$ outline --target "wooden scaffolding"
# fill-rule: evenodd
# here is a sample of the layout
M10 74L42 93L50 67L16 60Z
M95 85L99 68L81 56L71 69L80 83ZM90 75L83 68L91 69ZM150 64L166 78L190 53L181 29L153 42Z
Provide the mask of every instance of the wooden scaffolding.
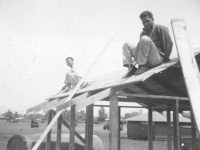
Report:
M122 75L125 74L126 70L122 70L90 80L90 85L77 91L72 98L69 99L70 93L64 93L51 97L51 100L42 103L27 110L27 113L33 112L37 112L41 110L48 111L48 121L49 125L33 148L33 150L37 149L41 141L46 137L46 150L50 150L51 132L51 128L58 117L57 130L57 135L56 150L60 150L61 136L61 124L64 124L70 131L69 149L74 150L74 141L75 135L85 146L85 150L93 150L93 104L98 101L110 101L110 118L109 141L109 150L120 150L120 131L119 127L120 113L120 107L118 106L118 102L135 102L148 109L148 130L148 142L149 144L148 149L153 150L152 117L152 111L154 110L160 112L167 111L167 123L168 131L171 130L171 123L170 112L173 111L173 142L174 148L172 148L172 133L168 132L167 137L167 144L168 150L174 149L175 150L179 150L180 148L179 113L183 113L183 111L191 111L192 117L191 121L192 127L192 149L197 150L197 135L199 134L200 122L200 113L198 109L198 100L200 100L200 77L199 73L200 63L200 49L192 50L190 44L185 24L183 20L172 20L172 26L176 45L178 52L178 56L176 55L172 56L170 61L152 69L140 75L131 77L127 79L121 79ZM86 107L86 118L85 139L78 134L75 130L75 117L76 111ZM71 119L70 126L62 116L62 110L68 108L71 107Z

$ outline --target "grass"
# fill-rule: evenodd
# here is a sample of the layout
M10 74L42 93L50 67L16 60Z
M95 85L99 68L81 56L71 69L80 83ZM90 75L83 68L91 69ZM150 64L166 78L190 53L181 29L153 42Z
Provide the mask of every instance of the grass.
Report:
M30 123L20 123L22 122L16 123L4 123L0 122L0 150L6 150L7 143L10 138L14 135L19 134L28 135L42 133L45 129L47 125L45 124L47 123L41 123L39 128L30 128ZM125 124L123 131L121 131L121 150L148 150L148 141L144 140L138 140L128 139L127 136L127 129ZM103 124L94 124L94 134L98 136L102 141L104 145L105 150L109 150L109 133L107 130L103 130ZM154 149L155 150L167 150L167 142L165 141L154 141L153 145ZM80 134L85 132L85 124L78 124L77 128L76 129ZM62 133L69 133L68 129L63 126ZM54 125L52 129L52 133L55 134L56 134L56 125Z

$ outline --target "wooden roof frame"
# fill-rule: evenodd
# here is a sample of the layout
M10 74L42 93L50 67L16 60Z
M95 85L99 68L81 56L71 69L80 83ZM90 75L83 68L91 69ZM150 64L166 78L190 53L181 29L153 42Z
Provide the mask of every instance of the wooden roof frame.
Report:
M70 96L73 95L70 92L66 93L59 94L48 99L49 101L44 102L27 110L27 112L42 110L48 111L51 109L56 107L57 111L54 118L53 118L52 122L61 115L64 108L70 107L74 109L73 114L77 110L87 107L98 101L109 98L110 104L110 110L111 124L110 135L117 135L110 138L110 142L109 149L114 150L119 149L120 145L119 136L120 138L119 125L119 117L120 112L118 109L118 101L123 98L119 97L127 97L122 99L125 101L130 100L135 101L145 107L149 107L149 150L153 150L152 129L152 109L156 109L159 112L166 108L169 114L170 109L173 109L174 115L174 149L180 149L179 129L178 118L178 114L181 110L181 106L187 106L183 104L192 101L196 103L193 96L193 100L183 96L185 92L181 92L168 83L153 75L157 75L161 72L172 70L176 75L180 76L181 75L174 70L180 68L179 58L175 56L167 63L163 64L148 71L140 75L131 77L126 79L121 79L121 74L118 76L113 76L114 80L110 80L110 78L102 82L102 79L106 76L91 81L89 86L85 88L81 89L71 98ZM152 91L154 85L148 85L148 82L152 82L149 80L152 80L169 91L163 91L160 96L157 91ZM142 90L145 94L135 94L131 87L127 89L130 93L126 93L125 90L123 92L125 93L116 93L117 91L121 91L129 86L133 85L139 89L135 88L133 90ZM160 109L159 105L151 103L148 103L148 101L151 101L162 100L160 104L168 102L172 103L172 108L168 105ZM180 48L185 49L181 44L182 40L188 39L188 37L180 38L178 36L179 32L175 33L175 38L181 46L176 49ZM174 27L184 33L186 28L183 23L175 20L175 26L177 22L182 25ZM200 49L193 52L195 56L200 53ZM52 126L51 122L47 129L44 132L48 132ZM187 53L189 53L188 49L191 50L190 47L187 47L188 41L186 41ZM195 66L191 66L196 72L197 66L193 65ZM173 93L172 95L162 94L169 92ZM46 133L44 133L39 140L40 142ZM184 57L180 57L180 61L184 61ZM200 65L200 56L198 62ZM186 89L192 93L193 91ZM197 124L200 124L197 119ZM75 127L70 129L75 130ZM89 135L93 132L88 132ZM193 63L187 62L191 65ZM183 71L186 75L188 73ZM193 120L193 127L195 123ZM193 58L190 59L194 62ZM168 69L172 67L174 69ZM187 81L186 83L187 87L188 85ZM182 79L180 82L183 83ZM168 141L170 141L168 136ZM200 94L197 95L200 97ZM199 114L196 115L199 117ZM185 69L186 67L182 67ZM197 108L195 105L195 109ZM169 147L170 143L168 143ZM35 143L38 144L39 142ZM71 132L74 133L74 131ZM88 143L91 144L91 142Z

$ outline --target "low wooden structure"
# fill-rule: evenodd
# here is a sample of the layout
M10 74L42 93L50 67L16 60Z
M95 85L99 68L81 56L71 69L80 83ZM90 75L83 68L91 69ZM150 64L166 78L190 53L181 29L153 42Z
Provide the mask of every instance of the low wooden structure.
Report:
M2 116L0 116L0 122L7 122L8 119L6 117Z
M148 137L148 113L145 113L126 119L127 125L127 136L128 138L147 139ZM162 140L167 138L167 120L166 116L155 111L152 114L153 137L155 139ZM182 116L179 115L179 126L182 127L191 127L191 120ZM191 130L189 130L185 128L181 128L180 132L183 139L184 138L191 138ZM171 113L171 131L169 132L173 133L173 116ZM172 136L173 138L173 135Z
M42 110L49 111L49 115L48 119L49 125L41 137L36 144L33 150L36 150L43 137L47 134L46 143L46 150L50 150L51 132L50 128L55 121L55 116L52 121L52 115L57 115L59 122L57 128L58 129L56 145L56 150L60 150L61 128L61 123L64 123L70 129L70 140L69 149L74 150L74 140L75 136L85 144L85 150L92 150L93 140L92 141L93 131L93 104L96 102L101 100L110 102L110 119L109 142L109 150L120 150L120 135L119 124L120 110L118 106L118 102L136 102L142 106L149 109L148 116L148 140L149 144L148 149L153 150L153 143L152 114L152 110L162 113L163 110L167 111L167 125L168 131L170 131L171 125L170 112L173 111L173 128L174 126L173 136L174 150L180 150L179 113L186 111L191 111L193 119L192 124L192 140L193 138L192 146L193 150L196 150L196 144L197 138L196 133L200 126L199 119L200 121L200 114L197 108L198 107L197 103L200 98L199 88L195 85L200 85L200 81L199 72L196 63L200 66L200 49L192 50L189 43L185 25L182 20L175 20L173 23L174 35L176 42L179 57L176 55L172 56L170 61L152 69L140 75L134 76L127 79L121 79L124 74L125 74L126 70L122 70L90 80L90 85L77 91L73 97L69 99L70 93L61 94L51 97L49 101L44 102L27 110L27 112L36 112ZM85 139L78 134L75 130L75 112L86 107L86 118ZM61 111L71 106L71 125L63 121ZM167 138L168 144L168 150L172 150L171 137L171 132L168 132ZM185 62L190 66L189 71L185 71L188 67ZM51 110L56 107L56 111ZM194 82L189 80L191 77Z

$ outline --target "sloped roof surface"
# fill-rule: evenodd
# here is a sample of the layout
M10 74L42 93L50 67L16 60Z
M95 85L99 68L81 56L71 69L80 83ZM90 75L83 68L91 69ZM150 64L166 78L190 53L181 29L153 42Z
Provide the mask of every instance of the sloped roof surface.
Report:
M129 94L136 94L155 95L172 96L187 97L187 93L181 68L178 57L177 55L174 55L169 62L162 64L157 67L153 68L142 74L125 79L122 79L122 76L126 73L126 69L113 72L113 73L105 75L89 80L89 84L88 86L77 91L75 97L83 93L88 92L94 91L95 92L99 92L103 90L108 88L115 87L126 86L121 92ZM50 101L46 101L42 103L27 110L28 113L33 111L37 112L38 111L43 110L49 107L55 107L65 102L62 98L67 98L70 92L66 93L63 93L53 96ZM146 101L146 99L138 99L140 100L139 104L143 106L148 106L152 107L157 106L162 107L168 105L172 105L172 101L168 100L163 101L162 99L158 99L153 101ZM180 108L179 109L180 111L189 110L189 101L179 101ZM198 66L200 66L200 49L195 49L197 50L193 50Z

